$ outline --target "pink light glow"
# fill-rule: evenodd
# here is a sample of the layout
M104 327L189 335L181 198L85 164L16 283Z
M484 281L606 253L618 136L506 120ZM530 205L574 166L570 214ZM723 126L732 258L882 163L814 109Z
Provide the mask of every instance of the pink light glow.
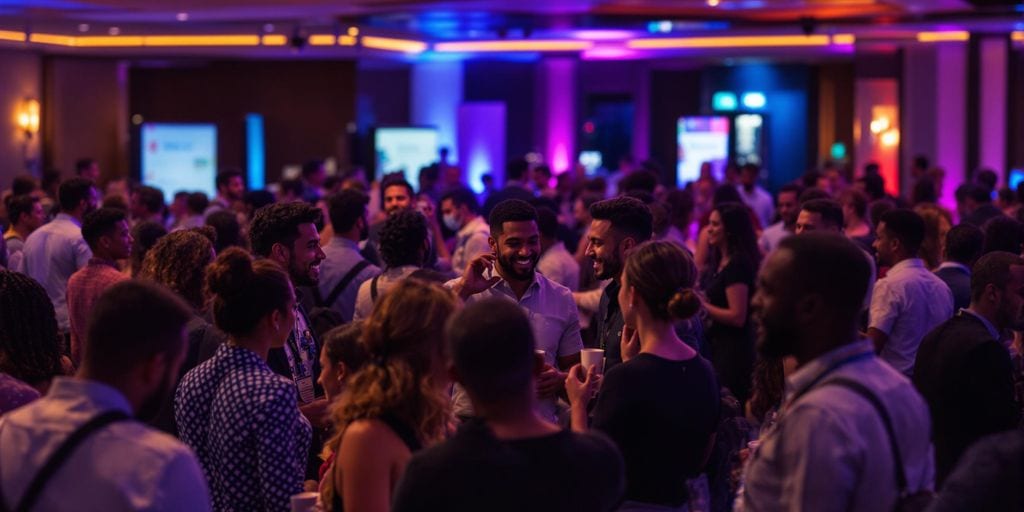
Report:
M621 30L595 30L576 30L571 33L574 38L595 41L622 40L627 39L633 36L633 32Z
M586 60L618 60L635 58L640 54L637 51L617 46L597 46L583 52L582 58Z

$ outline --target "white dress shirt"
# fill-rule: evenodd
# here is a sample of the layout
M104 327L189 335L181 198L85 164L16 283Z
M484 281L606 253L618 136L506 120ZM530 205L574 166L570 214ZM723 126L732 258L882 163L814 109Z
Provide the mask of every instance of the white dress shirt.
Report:
M881 351L881 358L906 375L912 375L917 351L924 336L933 329L953 316L953 297L948 285L928 270L921 259L913 258L904 260L891 267L886 276L875 284L870 305L869 326L888 335L888 341Z
M792 231L786 229L784 223L780 221L764 229L758 242L763 254L767 255L775 249L783 239L794 234Z
M46 485L34 509L41 511L205 511L211 508L206 481L193 452L179 441L138 421L120 421L93 433L80 444ZM122 393L102 383L74 378L57 377L45 397L5 415L0 422L0 471L4 493L10 507L20 498L43 464L73 431L100 413L117 409L131 415L132 408Z
M568 252L563 242L557 242L542 254L538 261L536 269L547 278L572 290L577 292L579 285L580 266L573 255Z
M54 306L59 328L66 331L70 328L66 299L66 291L68 280L74 272L86 265L92 256L92 252L82 236L80 222L72 216L61 213L52 221L34 231L26 240L23 249L23 258L16 270L24 273L38 282L44 287Z
M747 466L743 493L737 510L758 511L870 512L893 510L899 493L889 436L882 419L873 405L854 391L839 385L827 385L827 381L840 377L856 380L871 389L884 405L892 421L910 492L932 488L934 481L934 461L930 435L930 418L927 404L907 379L875 356L871 342L861 341L838 348L806 364L786 379L787 393L782 412L774 430L766 434Z
M456 235L456 246L452 258L452 271L461 274L472 260L483 254L488 254L492 252L488 241L490 236L489 225L481 216L476 216L458 231Z
M577 310L571 290L535 272L534 280L520 300L516 298L516 294L505 280L501 280L489 289L471 296L464 301L468 304L488 298L496 297L516 303L527 315L535 337L536 349L545 350L545 363L558 368L558 358L577 354L583 349ZM458 385L453 398L455 413L463 415L472 415L472 410L468 397ZM551 421L556 419L557 404L555 399L545 399L537 401L539 412ZM462 279L457 277L444 285L449 288L453 287Z
M752 209L759 219L762 228L769 226L773 219L775 213L773 197L767 191L756 185L751 192L747 192L742 185L738 185L737 189L744 203Z

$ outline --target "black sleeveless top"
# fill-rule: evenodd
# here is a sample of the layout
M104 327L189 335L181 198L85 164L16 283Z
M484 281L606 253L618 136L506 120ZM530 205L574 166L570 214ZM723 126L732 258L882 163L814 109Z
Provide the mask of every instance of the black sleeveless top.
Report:
M389 413L387 413L376 418L378 420L384 423L399 437L410 451L413 454L422 449L422 445L416 435L414 430L405 422L399 418ZM332 506L331 510L334 512L343 512L344 508L341 496L340 489L335 489L332 499ZM335 465L331 478L333 478L333 472L337 466L337 460L335 460Z

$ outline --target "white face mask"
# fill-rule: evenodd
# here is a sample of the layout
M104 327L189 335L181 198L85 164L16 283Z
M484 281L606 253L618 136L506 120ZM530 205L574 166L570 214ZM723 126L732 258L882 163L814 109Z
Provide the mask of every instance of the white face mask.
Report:
M443 217L443 221L446 227L450 230L456 232L462 227L454 214L444 214Z

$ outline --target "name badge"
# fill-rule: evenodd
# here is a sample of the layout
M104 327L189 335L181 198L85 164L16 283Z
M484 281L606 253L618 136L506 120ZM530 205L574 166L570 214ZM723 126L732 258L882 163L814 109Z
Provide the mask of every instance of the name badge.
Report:
M313 381L312 377L304 377L296 381L300 397L300 401L303 403L308 403L313 401L315 397Z

